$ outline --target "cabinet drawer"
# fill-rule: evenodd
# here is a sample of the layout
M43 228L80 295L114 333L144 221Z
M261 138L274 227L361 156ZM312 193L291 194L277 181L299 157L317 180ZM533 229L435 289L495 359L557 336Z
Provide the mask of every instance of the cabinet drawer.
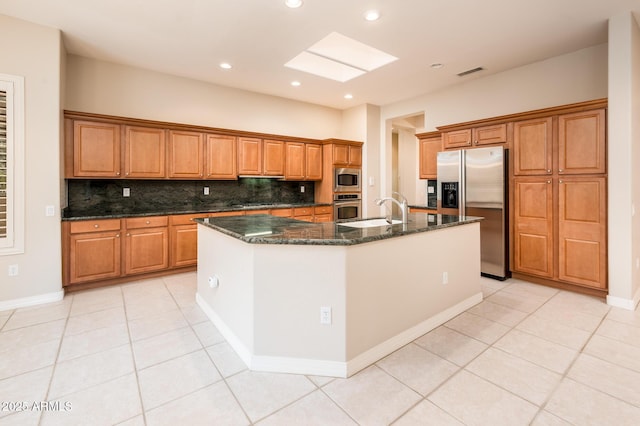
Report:
M333 210L332 206L316 206L314 209L314 211L316 215L323 214L331 214Z
M192 219L199 218L203 218L208 216L205 214L186 214L182 215L173 215L169 217L169 223L172 225L184 225L195 224Z
M120 219L109 219L107 220L101 220L79 221L70 223L70 234L93 232L112 231L116 230L120 230Z
M146 228L159 227L168 226L168 216L149 216L151 217L127 218L125 224L127 229Z
M294 217L301 216L308 216L313 215L313 208L311 207L303 207L299 208L294 208L293 211L293 215Z
M270 213L270 214L274 216L285 217L291 217L292 215L293 209L289 208L284 208L286 209L272 209Z

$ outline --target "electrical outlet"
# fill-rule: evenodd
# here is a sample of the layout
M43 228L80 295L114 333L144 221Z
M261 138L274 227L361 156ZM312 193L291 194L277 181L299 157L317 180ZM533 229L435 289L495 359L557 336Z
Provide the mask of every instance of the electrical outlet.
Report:
M209 195L210 193L210 188L207 186L205 186L203 190L203 194L205 195Z
M320 310L320 323L323 324L327 325L331 324L332 319L331 308L332 307L321 307Z
M448 284L449 280L448 279L448 272L443 272L442 275L442 284Z
M51 217L55 216L55 207L52 205L47 205L45 210L45 214L47 217Z
M19 272L19 268L17 264L13 264L8 266L8 276L18 276Z
M130 197L130 188L126 187L124 188L123 189L123 197Z
M302 185L300 187L300 192L303 193L305 192L305 187L306 186Z

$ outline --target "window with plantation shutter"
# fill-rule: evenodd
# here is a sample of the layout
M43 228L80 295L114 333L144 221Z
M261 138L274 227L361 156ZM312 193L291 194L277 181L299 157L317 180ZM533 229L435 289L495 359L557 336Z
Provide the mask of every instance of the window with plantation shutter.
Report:
M20 253L24 252L24 116L24 81L22 77L0 74L0 255Z
M7 153L7 116L6 111L7 95L5 91L0 91L0 238L6 238L7 234Z

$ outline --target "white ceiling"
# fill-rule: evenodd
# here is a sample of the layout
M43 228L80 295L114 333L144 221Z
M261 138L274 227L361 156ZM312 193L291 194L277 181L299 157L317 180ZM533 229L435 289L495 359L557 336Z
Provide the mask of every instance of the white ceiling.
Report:
M284 6L284 0L0 0L0 13L62 30L65 45L69 53L143 68L242 89L344 109L364 103L383 105L433 91L443 87L580 49L607 41L607 19L618 14L633 11L637 21L640 14L640 0L306 0L300 9L290 9ZM288 68L284 64L321 39L334 31L396 56L398 60L364 75L342 83ZM363 20L363 12L374 8L380 11L381 17L376 23ZM480 66L485 67L484 71L464 77L455 74ZM223 60L234 65L232 70L222 70L218 66ZM445 64L442 69L431 69L433 63ZM294 79L302 83L298 88L289 85ZM353 100L343 99L345 93L353 93Z

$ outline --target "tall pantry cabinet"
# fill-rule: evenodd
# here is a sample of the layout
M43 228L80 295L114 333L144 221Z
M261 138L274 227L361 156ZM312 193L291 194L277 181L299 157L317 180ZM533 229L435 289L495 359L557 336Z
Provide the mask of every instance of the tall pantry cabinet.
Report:
M607 215L606 180L606 104L599 108L538 117L514 122L513 149L512 222L512 272L596 290L607 290L607 254L606 227Z

